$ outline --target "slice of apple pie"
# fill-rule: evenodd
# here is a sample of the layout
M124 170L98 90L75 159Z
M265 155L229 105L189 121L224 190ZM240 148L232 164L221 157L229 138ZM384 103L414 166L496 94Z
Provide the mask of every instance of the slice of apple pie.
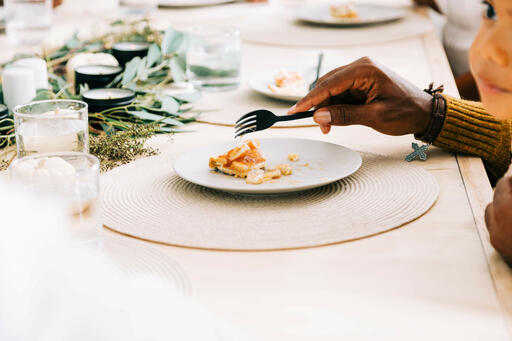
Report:
M252 170L263 169L266 165L266 160L259 148L260 148L260 144L258 140L255 139L246 141L224 154L217 157L211 157L209 161L209 168L216 169L226 174L233 175L236 177L247 178L248 173Z

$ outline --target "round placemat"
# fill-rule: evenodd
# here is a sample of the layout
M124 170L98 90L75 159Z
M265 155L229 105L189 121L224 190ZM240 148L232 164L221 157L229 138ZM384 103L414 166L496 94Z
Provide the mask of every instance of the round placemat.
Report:
M149 276L156 277L170 285L178 293L187 295L191 294L191 286L190 281L184 270L174 259L152 246L145 242L123 237L106 237L102 239L99 251L111 259L128 278L133 278L145 276Z
M172 169L172 161L168 158L160 156L143 159L113 170L102 177L102 197L105 226L118 232L147 240L173 245L200 248L228 250L268 250L312 247L359 239L394 229L419 217L429 210L438 197L439 187L434 177L422 168L404 161L373 154L362 153L364 165L354 175L330 185L303 192L273 196L241 195L213 190L190 183L176 176Z
M295 47L337 47L383 43L413 37L431 32L434 28L429 18L410 9L405 18L396 22L379 25L360 27L329 27L304 23L298 20L294 11L280 11L253 16L243 27L241 31L242 39L248 42L271 45Z

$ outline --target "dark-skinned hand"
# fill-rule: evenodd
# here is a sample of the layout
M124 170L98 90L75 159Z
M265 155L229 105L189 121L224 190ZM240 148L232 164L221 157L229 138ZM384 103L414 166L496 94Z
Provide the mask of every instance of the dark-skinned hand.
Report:
M486 210L485 218L490 237L491 244L511 266L512 264L512 177L503 177L498 183L495 190L493 203L489 204Z
M319 124L323 133L328 133L332 126L365 125L385 134L392 135L422 134L427 130L431 117L433 106L433 97L384 67L377 64L368 58L364 57L352 63L333 70L320 78L315 88L290 109L289 114L309 110L314 107L316 111L314 115L315 122Z

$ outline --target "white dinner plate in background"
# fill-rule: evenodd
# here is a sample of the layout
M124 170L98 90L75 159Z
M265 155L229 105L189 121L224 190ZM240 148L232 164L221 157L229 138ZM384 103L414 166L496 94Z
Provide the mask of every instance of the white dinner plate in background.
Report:
M361 167L362 161L360 154L348 148L336 144L315 140L288 138L270 138L266 139L260 139L261 149L267 160L267 165L271 166L285 163L291 165L293 169L293 174L289 176L284 176L277 180L256 185L246 183L244 179L238 178L211 170L208 166L209 157L216 157L225 153L237 145L234 141L222 143L207 145L183 154L177 158L174 164L175 171L181 178L198 185L218 190L230 192L252 194L275 194L301 191L320 187L337 181L351 175ZM294 162L288 161L287 156L291 153L299 154L299 160Z
M402 8L373 5L354 5L358 13L359 17L357 18L336 18L330 15L330 4L316 4L314 5L308 5L300 9L297 13L298 19L305 22L315 24L345 27L370 25L386 23L398 20L404 18L406 15L406 10Z
M294 94L290 94L278 92L274 92L269 89L269 84L274 84L274 76L277 72L272 73L268 72L259 75L253 78L249 82L249 87L253 90L265 96L284 101L291 102L296 102L306 95L308 93L307 89L309 85L307 78L306 80L306 85L303 92Z

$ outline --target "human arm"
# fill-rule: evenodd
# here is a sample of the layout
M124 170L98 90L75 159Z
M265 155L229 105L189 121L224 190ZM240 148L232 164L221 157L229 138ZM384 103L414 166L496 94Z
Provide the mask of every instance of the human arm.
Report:
M491 243L495 249L499 252L507 263L512 265L512 177L506 176L499 181L495 190L493 202L487 207L485 217Z
M415 134L419 136L424 136L429 127L432 118L433 104L432 96L411 84L384 67L379 65L368 58L362 58L350 64L331 71L320 79L316 88L297 103L290 113L308 110L313 107L317 109L314 118L324 133L328 133L333 125L341 126L358 124L368 126L384 134L393 135ZM460 100L445 96L446 106L445 116L440 130L435 135L432 142L438 146L456 152L474 155L482 158L488 168L496 178L502 177L511 162L511 126L509 122L498 121L484 111L482 106L478 103Z

